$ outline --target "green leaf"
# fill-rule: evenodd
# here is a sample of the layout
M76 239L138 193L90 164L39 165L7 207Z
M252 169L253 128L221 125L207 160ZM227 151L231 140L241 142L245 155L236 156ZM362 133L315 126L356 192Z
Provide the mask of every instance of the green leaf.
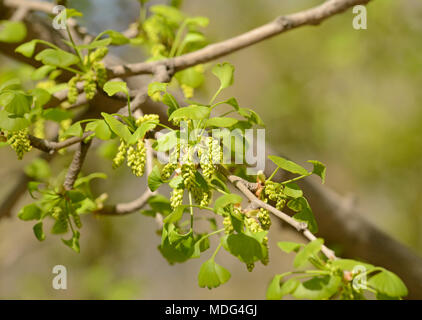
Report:
M161 178L161 174L159 169L157 165L155 165L151 173L149 174L148 179L148 185L151 191L154 191L158 189L164 182Z
M303 196L303 192L302 191L297 184L293 183L289 183L287 184L286 184L283 191L286 196L293 198L299 198Z
M26 118L18 117L14 116L16 115L11 114L4 110L0 110L0 128L12 132L21 130L28 127L30 123Z
M36 55L35 58L37 61L41 61L42 63L46 65L50 65L60 67L68 67L72 65L76 64L80 61L79 60L77 56L68 52L58 49L45 49Z
M223 267L219 265L212 259L210 259L203 263L200 269L198 276L198 283L201 288L207 287L210 289L215 288L227 282L231 278L230 272Z
M238 103L236 99L232 97L233 98L227 99L229 100L224 101L224 103L229 105L233 107L235 110L239 111L240 108Z
M174 224L164 224L162 232L162 240L159 249L162 254L170 264L184 262L192 257L194 253L194 245L195 245L192 232L184 235L179 234L175 229Z
M215 201L214 206L214 211L219 214L223 214L224 212L224 208L231 204L237 204L242 202L242 197L236 194L226 194L222 196L221 196Z
M74 17L82 17L83 15L82 13L75 9L71 8L66 8L66 18L68 19Z
M222 64L217 64L217 65L213 67L212 72L220 81L220 89L223 89L228 87L232 85L234 80L234 66L229 63L224 63Z
M304 246L303 248L296 256L294 260L294 268L298 268L302 266L307 263L309 258L314 255L315 255L320 251L323 244L323 239L317 239Z
M78 253L80 253L80 248L79 241L80 233L77 231L75 231L75 232L72 237L72 238L68 240L62 239L62 241L65 245L69 247L73 250Z
M178 189L183 188L183 177L181 175L177 175L179 176L175 176L169 183L169 186L174 189Z
M39 220L41 218L42 210L35 204L30 204L22 208L18 214L18 218L25 221L35 220Z
M282 276L283 275L275 275L267 289L266 296L267 299L270 300L280 300L282 297L280 291L280 283Z
M198 120L202 120L208 118L210 113L210 109L208 107L195 105L191 105L191 106L180 108L176 110L170 115L169 120L180 120L185 119Z
M28 191L33 199L35 199L34 193L35 191L39 191L39 186L43 183L35 181L29 181L27 187L28 187Z
M11 89L9 90L19 89L21 86L21 82L19 79L15 78L8 80L4 82L0 85L0 92L6 90Z
M109 35L108 36L110 37L112 46L113 45L122 45L126 44L130 42L130 40L121 33L117 31L113 30L107 30L102 33Z
M73 136L82 137L83 133L83 130L80 122L77 122L73 124L63 133L62 137L65 138Z
M41 181L45 181L51 176L51 172L49 163L45 160L41 158L35 158L30 164L26 166L24 170L26 175L36 180Z
M36 88L32 90L32 94L35 99L35 107L37 108L41 108L47 104L50 100L51 98L51 94L47 91L43 89L39 88Z
M162 195L158 194L153 196L148 199L148 203L152 210L164 214L162 215L167 215L171 213L173 210L170 204L170 202L168 198Z
M289 294L293 292L297 288L300 283L299 281L293 278L289 279L285 282L281 284L282 283L280 283L283 277L282 275L276 275L271 282L267 290L267 294L266 296L268 300L279 300L283 298L284 296Z
M180 24L184 19L184 15L176 8L170 6L162 5L155 5L150 7L150 12L154 13L163 17L171 23L178 24Z
M127 143L129 143L130 139L131 139L132 135L130 131L127 126L122 123L114 117L106 113L101 113L101 114L110 128L115 134L121 138Z
M158 122L159 121L146 121L148 122L143 122L140 127L138 127L136 131L133 134L129 142L131 145L135 143L139 140L143 139L147 131L149 131L155 128Z
M72 203L77 203L82 201L86 199L86 195L80 191L78 190L70 190L66 192L66 194L69 199Z
M342 270L348 271L352 271L356 267L363 267L368 271L372 270L374 267L373 265L354 260L350 259L337 259L330 262L332 266L339 268Z
M29 95L27 95L20 91L7 90L0 93L0 106L4 106L6 111L13 114L17 116L22 116L26 113L30 112L31 107L33 98Z
M163 93L161 92L166 92L168 84L168 83L155 82L151 82L148 86L148 94L150 97L154 95L154 94L158 92Z
M50 108L45 110L44 110L42 115L45 120L48 120L58 122L64 121L64 120L72 118L73 114L69 111L64 109L58 108Z
M33 228L33 231L36 237L39 241L41 241L45 240L46 237L43 231L43 222L38 222L40 223L35 224Z
M291 278L289 279L281 285L280 289L280 293L281 297L284 297L286 295L290 294L294 291L296 290L300 283L297 279Z
M180 71L175 74L176 79L181 83L193 88L197 88L203 84L204 80L204 74L201 72L197 71L197 69L193 67Z
M322 182L322 184L324 184L326 175L326 166L322 163L316 160L309 160L306 162L312 163L314 167L312 173L317 175L321 178Z
M215 177L211 180L211 184L216 187L228 193L230 193L230 191L225 183L220 179L216 177Z
M89 183L94 179L107 179L107 175L105 173L97 172L96 173L92 173L86 176L80 177L75 181L74 187L77 188L82 185L85 184Z
M203 27L207 27L209 23L209 19L206 17L200 16L196 16L198 17L192 17L188 18L185 20L188 25Z
M114 135L110 128L104 120L97 120L96 122L96 126L94 131L96 137L102 140L108 140L112 138L113 138ZM89 130L88 127L87 125L87 130Z
M20 53L26 57L28 58L32 57L35 51L36 44L38 43L38 40L35 39L28 42L22 44L15 49L15 52Z
M153 145L154 149L160 152L165 152L175 147L178 141L178 132L174 131L170 131L170 132L160 136L157 140Z
M109 38L106 39L96 40L88 44L78 45L77 48L80 49L86 49L91 50L102 47L106 47L113 41Z
M296 290L292 294L295 298L300 299L319 300L328 299L334 295L338 290L342 282L340 276L327 276L329 275L321 277L315 277L309 280L299 284Z
M112 96L119 92L122 92L126 94L127 95L129 94L126 82L122 81L109 81L104 84L103 89L109 96Z
M180 108L180 107L174 96L168 93L166 93L163 95L162 102L169 107L167 111L167 115L170 116L176 109Z
M263 256L263 251L261 245L258 240L253 237L241 233L239 234L230 234L229 236L222 238L222 241L225 249L235 256L241 261L245 263L253 263L257 261L262 260Z
M291 161L278 156L269 155L269 159L272 161L279 167L282 169L295 174L305 175L309 174L307 170L301 166Z
M227 128L232 126L238 122L238 120L233 118L227 117L213 117L215 118L208 119L206 123L206 126L209 127L213 126L216 127L222 127Z
M185 206L178 206L173 212L164 219L164 223L174 223L178 221L182 218L184 212Z
M199 258L201 253L209 249L210 247L210 242L209 238L207 234L203 235L198 235L194 247L194 251L191 257L192 258Z
M247 108L239 108L238 111L239 114L247 119L249 123L253 125L254 124L263 126L264 124L264 123L260 117L254 110Z
M318 226L316 221L312 210L308 202L304 197L299 197L301 198L294 199L288 202L288 207L295 211L300 211L297 213L292 217L298 221L305 222L308 224L308 229L313 233L317 233L318 231Z
M408 291L405 284L403 282L398 276L391 272L387 270L382 268L382 271L378 273L371 277L368 281L368 285L377 291L390 297L403 297L408 295Z
M54 234L62 234L67 232L68 230L68 223L64 224L60 221L56 221L51 229L51 233Z
M24 23L19 21L13 21L3 20L1 21L0 22L0 42L13 43L15 43L20 42L24 40L27 34L27 32L26 27Z
M282 242L278 242L277 245L278 245L280 249L287 253L290 253L294 251L296 252L303 246L305 245L293 242L283 241Z

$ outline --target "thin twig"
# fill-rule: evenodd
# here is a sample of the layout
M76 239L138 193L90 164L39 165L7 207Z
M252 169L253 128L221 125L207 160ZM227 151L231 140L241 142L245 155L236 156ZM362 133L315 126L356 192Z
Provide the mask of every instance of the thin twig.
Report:
M281 16L269 23L238 36L208 46L200 50L170 59L150 62L145 62L123 65L114 66L109 68L109 74L113 77L125 77L142 74L152 74L157 66L164 65L169 68L173 68L175 72L203 63L211 61L262 41L269 38L301 26L308 25L315 25L319 24L329 17L340 13L356 5L368 3L371 0L329 0L322 4L313 8L293 14L285 16Z
M69 168L63 185L65 190L69 190L73 189L74 184L80 172L85 159L92 140L87 141L89 142L80 142L78 150L74 154L72 162Z
M28 135L28 137L33 147L40 150L51 154L59 150L73 145L79 143L94 133L92 131L88 131L84 133L83 133L82 137L72 137L68 139L58 142L52 141L45 139L41 139L36 137L32 135Z
M244 196L248 199L254 208L263 208L269 211L276 216L300 232L311 242L317 238L308 230L306 222L300 222L291 217L285 213L262 201L257 198L250 190L246 181L239 177L231 174L223 167L219 165L219 169L226 177L238 190L242 192ZM334 252L324 245L323 245L321 250L326 257L331 260L336 259Z

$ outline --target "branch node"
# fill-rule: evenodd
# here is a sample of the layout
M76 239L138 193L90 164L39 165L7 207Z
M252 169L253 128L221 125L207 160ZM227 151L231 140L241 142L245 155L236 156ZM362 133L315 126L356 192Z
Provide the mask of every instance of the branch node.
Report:
M293 28L293 24L292 20L285 16L281 16L276 18L276 23L280 25L280 27L284 30L288 30L292 28Z

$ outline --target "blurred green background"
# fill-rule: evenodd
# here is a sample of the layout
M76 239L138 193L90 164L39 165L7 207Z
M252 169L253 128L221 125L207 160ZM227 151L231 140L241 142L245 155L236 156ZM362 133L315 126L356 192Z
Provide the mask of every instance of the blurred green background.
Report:
M319 27L302 27L231 55L221 60L230 62L236 66L235 84L224 94L228 97L235 96L242 106L254 108L264 119L268 143L281 154L285 154L301 164L308 159L318 159L327 165L327 185L342 194L354 197L369 220L395 238L422 254L422 160L422 71L422 1L374 0L368 7L368 29L356 31L352 27L353 14L350 10L325 22ZM225 285L212 291L197 287L196 279L200 264L207 256L181 265L169 266L157 250L160 241L154 220L136 213L125 217L111 218L84 217L81 241L82 252L78 255L60 243L59 237L51 235L41 244L32 235L32 225L13 218L0 220L0 298L108 299L113 298L192 299L264 299L267 285L273 275L291 269L292 257L275 248L276 241L296 239L295 234L275 223L270 233L271 261L268 267L257 266L251 274L234 258L226 254L219 254L217 261L231 271L232 279ZM301 10L323 2L306 0L230 0L185 0L182 8L187 14L208 16L211 22L205 33L212 42L223 40L265 23L280 15ZM85 13L80 22L96 34L107 29L125 30L139 11L135 0L75 0L68 3ZM145 181L133 178L125 168L112 172L110 161L104 161L94 152L90 153L84 172L103 171L111 178L95 185L98 192L109 192L111 200L132 200L145 187ZM23 166L31 160L29 155L20 163L8 148L0 148L0 199L5 194ZM18 73L25 80L32 69L14 63L0 56L0 81ZM58 291L51 287L53 265L64 264L68 271L68 291ZM117 53L129 61L141 61L144 52L137 47L126 50L119 49ZM217 85L212 77L208 77L207 85L198 92L198 99L211 96ZM68 156L52 165L54 171L71 161ZM31 200L24 198L21 204Z

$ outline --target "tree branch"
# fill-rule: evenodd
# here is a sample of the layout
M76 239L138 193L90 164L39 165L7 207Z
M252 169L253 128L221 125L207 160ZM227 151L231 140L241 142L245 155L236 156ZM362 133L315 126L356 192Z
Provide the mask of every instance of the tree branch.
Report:
M45 139L41 139L31 135L27 135L30 141L32 146L35 148L48 153L53 153L59 150L70 146L80 142L87 138L88 137L94 133L92 131L88 131L84 133L83 133L82 137L72 137L68 139L59 142L51 141Z
M315 25L334 15L338 14L356 5L368 3L371 0L329 0L324 3L313 8L293 14L285 16L281 16L269 23L245 33L218 43L213 44L197 51L174 58L151 62L146 62L116 66L109 68L109 74L113 77L125 77L142 74L152 74L158 65L164 65L176 72L194 66L198 64L207 62L229 54L267 39L298 27L306 25Z
M226 177L238 190L242 192L244 196L248 199L254 208L263 208L267 210L294 228L299 232L303 234L310 242L317 238L309 231L305 222L300 222L294 219L285 213L264 202L260 200L250 191L248 183L241 178L237 176L231 174L223 167L219 165L219 169ZM331 260L336 259L334 252L324 245L323 245L321 250L327 258Z
M69 190L73 189L73 186L80 172L86 156L88 150L90 146L92 140L90 140L86 143L84 142L80 142L78 150L75 153L71 164L68 171L63 185L65 190Z

